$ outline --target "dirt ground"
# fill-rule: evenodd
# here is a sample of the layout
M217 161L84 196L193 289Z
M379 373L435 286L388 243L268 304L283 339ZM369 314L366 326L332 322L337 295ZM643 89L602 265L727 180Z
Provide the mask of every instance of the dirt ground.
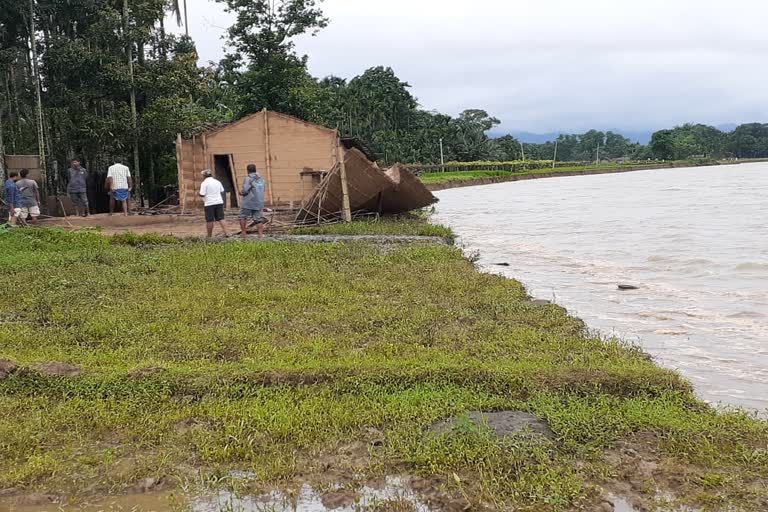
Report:
M180 237L204 237L206 233L206 225L202 212L193 214L177 215L145 215L133 214L129 216L118 214L95 214L86 218L78 217L54 217L41 220L40 225L50 227L58 227L70 230L77 230L85 228L99 228L101 233L108 235L125 233L146 234L150 233ZM276 212L266 214L271 221L265 228L265 234L284 230L291 227L295 214L291 212ZM227 211L225 223L229 235L240 232L238 215L237 211ZM221 235L221 229L217 224L214 229L214 236ZM254 227L248 232L256 232Z

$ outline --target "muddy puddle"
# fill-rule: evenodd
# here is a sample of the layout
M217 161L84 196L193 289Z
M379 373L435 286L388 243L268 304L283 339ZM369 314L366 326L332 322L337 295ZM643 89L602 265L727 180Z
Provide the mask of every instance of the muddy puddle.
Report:
M637 507L631 503L629 499L619 496L613 495L609 495L608 498L613 507L613 512L642 512L648 509L647 508ZM660 503L657 510L667 512L700 512L700 509L683 506L665 506L664 503L671 502L671 496L660 493L656 496Z
M320 490L306 484L292 491L274 491L258 495L244 495L228 491L209 494L186 494L180 491L97 498L89 501L58 503L43 494L0 502L0 512L100 512L119 511L142 512L310 512L354 512L377 509L407 512L426 512L432 509L410 488L403 477L389 476L380 487L367 485L352 489L339 486L333 486Z

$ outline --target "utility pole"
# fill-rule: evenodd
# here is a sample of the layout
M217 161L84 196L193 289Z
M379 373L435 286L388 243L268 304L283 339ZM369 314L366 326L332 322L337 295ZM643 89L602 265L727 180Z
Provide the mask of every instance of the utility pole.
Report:
M600 146L598 143L597 150L597 156L596 165L598 165L599 167L600 161Z
M441 168L441 172L445 172L444 150L443 147L443 140L441 137L439 140L440 148Z
M555 169L555 165L557 160L557 158L558 140L555 141L554 156L552 166L553 169Z
M524 146L522 141L521 140L520 144L522 156L522 160L524 163L526 159L525 157Z

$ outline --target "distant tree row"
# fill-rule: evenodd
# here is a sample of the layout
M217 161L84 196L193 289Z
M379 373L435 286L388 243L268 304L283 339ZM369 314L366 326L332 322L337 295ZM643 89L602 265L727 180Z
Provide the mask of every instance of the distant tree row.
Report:
M141 182L149 192L175 181L175 133L190 134L212 124L231 121L266 108L338 129L342 135L363 138L386 162L439 163L442 149L445 161L507 161L525 159L554 159L565 161L630 158L682 159L695 156L752 158L768 156L768 124L746 124L727 134L705 125L687 125L657 132L648 146L636 145L617 133L592 130L580 135L561 135L556 143L522 144L511 135L493 139L487 135L500 121L482 109L468 109L456 117L422 109L406 84L388 67L374 67L349 80L333 76L317 80L307 71L307 57L296 53L293 41L300 34L313 34L328 24L317 0L217 0L236 17L228 32L228 54L218 63L200 67L193 40L168 34L163 22L169 11L179 13L179 0L0 0L0 154L40 154L47 166L49 187L61 189L68 161L77 155L92 169L104 169L116 156L126 159L141 175Z
M734 131L727 133L710 126L698 124L686 124L670 130L662 130L653 134L650 146L651 153L655 158L664 159L682 159L696 157L768 158L768 124L752 123L738 126Z

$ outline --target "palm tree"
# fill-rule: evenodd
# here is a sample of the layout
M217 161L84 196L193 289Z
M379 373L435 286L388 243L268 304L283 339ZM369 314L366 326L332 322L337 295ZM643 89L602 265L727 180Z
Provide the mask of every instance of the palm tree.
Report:
M171 9L172 13L176 16L177 23L180 27L182 24L182 17L180 0L171 0ZM188 16L187 9L187 0L183 0L184 22L186 36L189 36Z

